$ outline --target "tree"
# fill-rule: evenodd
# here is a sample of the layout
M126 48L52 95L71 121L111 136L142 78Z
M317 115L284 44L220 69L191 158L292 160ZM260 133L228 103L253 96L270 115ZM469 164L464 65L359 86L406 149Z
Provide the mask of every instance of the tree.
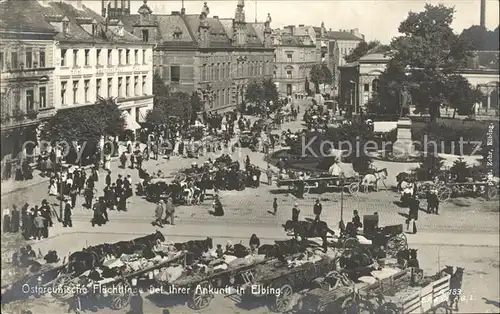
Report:
M321 84L331 83L333 79L333 77L332 73L325 62L320 64L317 64L313 65L310 71L310 77L311 81L315 84L316 93L320 93L319 86Z
M454 9L439 5L435 6L426 4L424 11L418 13L410 12L405 20L401 22L398 30L402 35L393 39L390 46L394 52L392 66L400 67L397 72L408 73L408 77L403 81L404 85L408 86L414 102L420 112L428 110L432 121L439 117L441 104L448 102L450 96L449 92L452 88L448 77L455 74L458 69L466 65L466 60L470 53L470 45L461 39L452 31L451 24L453 20Z
M75 108L60 110L49 120L42 134L43 139L51 141L65 141L66 143L81 142L87 142L96 143L100 140L101 136L108 135L117 135L124 131L125 122L121 111L113 98L104 99L100 98L95 105L85 106Z
M429 152L421 155L421 159L419 167L416 170L417 175L417 179L421 181L431 181L440 173L444 163L444 160L436 154Z
M463 30L460 35L460 39L464 40L469 42L474 50L485 51L499 51L499 43L498 39L499 33L499 27L492 31L488 31L484 26L475 25Z
M268 106L271 101L275 104L277 103L279 96L277 88L272 78L268 78L263 80L262 83L263 100L264 100Z
M452 167L450 168L450 172L457 182L466 182L467 180L471 175L472 174L471 169L463 158L459 158L459 159L454 161Z
M148 111L145 121L154 125L166 124L171 116L176 116L185 119L191 119L193 112L193 96L183 92L176 92L172 93L168 85L166 85L159 74L155 72L153 79L154 106L153 110Z
M377 52L386 52L390 50L390 47L383 45L381 45L379 41L369 41L371 42L362 41L347 55L344 58L347 63L349 63L357 61L362 57L366 55L369 51L377 47L378 47Z
M168 97L170 93L169 86L165 84L165 83L161 77L157 72L155 72L153 78L153 94L155 97L155 105L157 100Z
M447 91L448 97L448 105L454 109L453 114L453 118L455 118L456 113L463 115L468 115L472 114L473 109L473 105L481 100L482 95L479 89L472 86L467 79L460 75L452 75L448 77L448 83L445 85L452 90Z
M253 81L248 84L245 94L245 97L247 101L253 103L259 106L264 98L264 92L263 87L261 83L257 81Z

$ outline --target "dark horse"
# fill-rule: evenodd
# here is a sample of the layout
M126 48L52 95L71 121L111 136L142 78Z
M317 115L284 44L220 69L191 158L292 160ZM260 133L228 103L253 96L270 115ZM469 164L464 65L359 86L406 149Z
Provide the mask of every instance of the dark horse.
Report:
M277 258L282 261L284 261L285 256L293 255L294 254L301 253L305 252L307 248L308 248L314 245L310 241L306 240L299 241L295 239L288 239L290 240L279 241L275 241L274 245L265 244L260 246L258 249L258 254L264 254L268 258Z
M335 234L333 230L329 228L326 222L322 221L317 222L309 220L305 221L293 222L292 220L288 220L283 226L287 233L294 233L300 236L305 239L318 237L323 238L329 235L333 236Z
M156 231L155 233L128 241L121 241L112 245L114 254L117 258L123 254L133 254L137 252L143 252L151 249L159 242L164 242L165 238L160 231Z
M187 251L186 260L186 264L189 265L193 264L196 261L205 253L212 249L213 249L213 238L208 237L204 240L191 240L186 242L180 243L175 243L174 246L178 251L183 251L181 250Z

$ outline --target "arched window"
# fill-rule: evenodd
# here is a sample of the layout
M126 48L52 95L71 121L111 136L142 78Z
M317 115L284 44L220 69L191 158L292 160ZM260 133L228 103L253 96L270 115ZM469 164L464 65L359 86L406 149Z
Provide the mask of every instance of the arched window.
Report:
M378 92L379 86L379 81L378 79L374 79L372 82L372 92Z

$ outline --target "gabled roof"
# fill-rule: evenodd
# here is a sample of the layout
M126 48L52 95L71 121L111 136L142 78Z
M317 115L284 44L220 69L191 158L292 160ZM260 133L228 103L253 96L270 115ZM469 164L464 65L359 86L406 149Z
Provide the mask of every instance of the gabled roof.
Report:
M391 59L390 57L383 53L370 53L372 54L368 54L360 58L359 60L361 63L364 62L374 61L387 62Z
M469 57L467 61L467 69L474 70L499 70L499 51L474 51L474 57Z
M363 39L358 37L353 34L349 32L329 31L327 31L326 36L328 39L341 40L345 40L362 41Z
M46 33L55 33L54 29L50 23L46 21L42 14L39 14L43 8L36 0L31 0L15 1L9 0L11 1L5 1L0 3L0 28L2 29L27 32Z

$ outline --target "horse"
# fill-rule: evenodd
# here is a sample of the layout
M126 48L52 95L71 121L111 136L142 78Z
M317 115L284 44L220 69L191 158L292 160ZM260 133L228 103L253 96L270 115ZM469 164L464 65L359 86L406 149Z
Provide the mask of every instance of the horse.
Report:
M154 247L158 242L164 242L165 238L159 230L154 233L143 237L140 237L130 241L121 241L112 245L116 256L120 256L123 254L133 254L137 252L143 252L149 248L150 249Z
M370 186L373 187L376 192L378 192L378 184L381 179L385 186L384 180L388 177L388 173L386 168L382 168L384 169L377 170L373 173L366 174L362 180L361 187L363 185L365 193L369 191Z
M316 221L303 221L295 222L288 220L283 226L286 232L292 232L306 239L311 238L319 237L321 238L326 237L329 235L333 236L336 233L331 229L329 228L326 222L322 221L314 222Z
M88 270L93 269L101 265L103 260L99 257L97 253L91 250L85 250L72 253L68 258L68 264L67 269L69 273L74 273L79 275Z
M209 250L213 249L213 238L208 237L204 240L191 240L186 242L180 243L174 243L175 249L179 251L184 251L183 250L188 252L186 258L187 259L186 264L192 264L201 257L203 253L207 253Z

